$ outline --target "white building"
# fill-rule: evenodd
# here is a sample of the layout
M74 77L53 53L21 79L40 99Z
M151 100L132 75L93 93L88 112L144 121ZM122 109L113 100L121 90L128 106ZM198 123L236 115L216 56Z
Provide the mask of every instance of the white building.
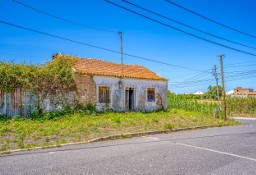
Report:
M231 91L227 91L226 94L227 95L233 95L234 94L234 90L229 90Z
M201 91L197 91L193 94L198 95L203 95L205 93Z

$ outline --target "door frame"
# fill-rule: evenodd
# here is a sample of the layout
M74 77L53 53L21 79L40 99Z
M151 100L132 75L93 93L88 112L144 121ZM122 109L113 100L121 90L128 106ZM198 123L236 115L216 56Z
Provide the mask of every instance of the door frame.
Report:
M134 87L127 87L125 90L125 109L131 111L133 111L135 106L135 93L136 91Z

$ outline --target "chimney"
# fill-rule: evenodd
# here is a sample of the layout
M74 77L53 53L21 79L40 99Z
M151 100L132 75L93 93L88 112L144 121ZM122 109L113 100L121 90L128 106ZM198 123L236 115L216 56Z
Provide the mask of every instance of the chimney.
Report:
M52 56L52 60L53 60L60 56L64 56L64 54L59 52L57 53Z

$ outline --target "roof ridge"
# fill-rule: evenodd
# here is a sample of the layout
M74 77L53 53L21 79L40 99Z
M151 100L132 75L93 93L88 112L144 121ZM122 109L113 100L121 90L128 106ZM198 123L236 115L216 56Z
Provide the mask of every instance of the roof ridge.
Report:
M161 80L168 81L165 78L157 74L151 70L145 67L146 66L139 65L123 64L123 74L122 71L122 64L103 60L95 58L78 58L77 62L73 64L73 68L78 72L83 73L97 75L120 77L135 78L140 79L157 80Z
M85 59L96 60L105 62L109 63L114 64L122 65L121 63L113 62L108 61L97 58L77 58L80 59ZM144 67L145 68L144 66L137 64L123 64L123 65L136 66Z

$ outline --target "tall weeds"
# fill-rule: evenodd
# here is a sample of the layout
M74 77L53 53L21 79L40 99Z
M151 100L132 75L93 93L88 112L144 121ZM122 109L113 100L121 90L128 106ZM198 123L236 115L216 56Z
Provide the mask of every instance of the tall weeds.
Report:
M169 94L169 108L172 109L182 109L182 110L198 112L203 113L209 115L213 115L214 113L214 109L219 105L215 103L200 103L195 99L191 99L185 98L184 99L182 95Z
M227 99L227 110L229 115L234 116L245 116L243 115L252 116L256 116L256 98L254 97L243 98L237 97L230 97L228 98Z
M169 108L172 109L180 109L188 111L200 112L209 115L213 115L217 107L219 107L218 103L213 101L212 103L207 102L203 103L199 103L196 99L192 98L191 99L187 98L183 98L183 96L169 93ZM252 97L244 98L229 97L226 99L227 103L227 112L228 116L247 116L256 117L256 98ZM219 114L222 115L222 112ZM220 104L221 108L222 104Z

